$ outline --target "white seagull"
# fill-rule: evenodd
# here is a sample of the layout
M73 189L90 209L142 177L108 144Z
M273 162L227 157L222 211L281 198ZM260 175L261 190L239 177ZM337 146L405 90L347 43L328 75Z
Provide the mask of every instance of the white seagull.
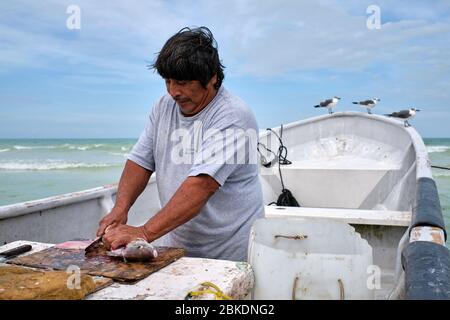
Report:
M386 114L386 116L398 118L404 120L404 124L406 128L407 127L411 126L408 121L408 120L412 118L417 114L415 113L420 111L421 110L414 108L410 108L410 109L398 111L399 112L394 112L390 114Z
M372 98L374 99L370 99L362 101L357 102L353 102L353 104L357 104L363 107L367 107L366 108L369 114L372 114L371 109L381 100L378 98Z
M338 101L342 98L334 96L336 97L334 97L320 102L320 104L313 107L317 108L321 107L329 109L328 110L329 114L333 114L332 109L333 108L337 105Z

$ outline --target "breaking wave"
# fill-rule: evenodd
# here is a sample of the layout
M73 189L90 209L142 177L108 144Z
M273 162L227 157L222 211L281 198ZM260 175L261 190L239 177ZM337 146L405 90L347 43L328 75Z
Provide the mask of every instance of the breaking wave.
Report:
M103 150L108 151L112 150L123 151L128 151L132 147L128 144L124 145L117 145L98 143L100 144L82 144L84 143L79 144L65 143L66 144L46 145L27 146L25 145L15 145L11 148L17 151L38 150L52 149L56 151L58 150L63 151L77 151L98 150ZM1 150L10 151L5 149L0 149Z
M117 156L121 156L122 157L127 158L129 154L128 153L124 153L110 152L109 154Z
M22 171L26 170L35 171L60 170L73 169L103 168L116 166L119 164L94 163L74 162L52 161L48 161L44 162L6 162L0 163L0 170L12 170Z
M41 149L53 149L57 146L29 146L15 145L12 147L16 150L24 150Z
M450 150L450 146L444 146L446 145L439 146L440 145L436 146L427 146L427 149L428 153L438 153L445 152L449 150Z

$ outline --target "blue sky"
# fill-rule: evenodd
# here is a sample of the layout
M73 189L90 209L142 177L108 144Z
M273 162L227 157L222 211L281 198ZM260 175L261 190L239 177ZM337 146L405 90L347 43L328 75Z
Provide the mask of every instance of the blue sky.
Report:
M423 110L412 123L424 137L450 137L450 6L450 1L367 1L363 0L281 1L247 0L225 1L111 1L65 0L20 1L6 0L0 2L0 138L82 138L137 137L143 128L148 114L155 101L165 92L164 83L159 76L146 68L169 37L185 26L208 26L215 35L225 70L225 86L243 98L254 110L259 126L263 128L322 114L325 110L312 108L321 100L336 95L343 98L335 111L353 110L364 111L350 102L378 96L381 100L373 112L381 114L415 106ZM81 29L70 30L66 27L67 7L73 4L81 9ZM367 29L367 8L371 5L380 6L381 29Z

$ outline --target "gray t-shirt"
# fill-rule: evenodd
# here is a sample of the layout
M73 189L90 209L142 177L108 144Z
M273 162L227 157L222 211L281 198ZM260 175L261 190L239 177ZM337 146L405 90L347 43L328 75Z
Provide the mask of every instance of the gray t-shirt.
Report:
M264 208L261 188L256 161L258 129L254 115L248 106L239 98L233 95L222 86L213 99L202 111L192 117L185 117L176 103L170 95L164 95L153 108L145 128L130 154L128 159L149 170L156 172L156 178L161 205L165 206L184 180L189 176L204 174L211 176L220 184L220 188L210 198L197 216L167 234L166 241L168 245L185 248L188 256L241 261L246 261L250 229L255 220L264 216Z

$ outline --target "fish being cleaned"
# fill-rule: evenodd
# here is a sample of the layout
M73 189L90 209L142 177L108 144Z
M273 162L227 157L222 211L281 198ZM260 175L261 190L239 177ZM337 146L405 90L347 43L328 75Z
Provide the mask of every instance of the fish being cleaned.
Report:
M118 249L107 252L107 256L118 257L123 258L125 262L130 261L137 261L141 262L148 261L154 259L159 255L155 247L143 239L138 239L128 243L126 247L122 247Z

